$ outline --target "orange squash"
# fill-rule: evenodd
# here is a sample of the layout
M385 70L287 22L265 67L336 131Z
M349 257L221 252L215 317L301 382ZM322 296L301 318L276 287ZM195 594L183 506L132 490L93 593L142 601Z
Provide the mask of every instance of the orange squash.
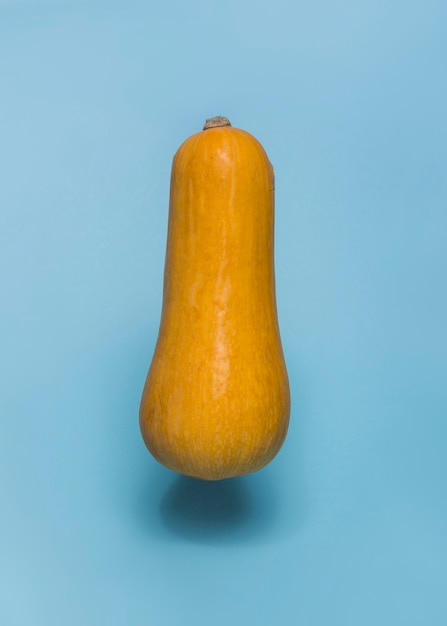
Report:
M169 468L185 475L208 480L216 480L254 472L269 463L280 448L286 435L290 410L289 386L277 320L273 249L274 227L274 176L273 169L261 144L248 132L232 127L226 117L208 119L203 130L187 139L180 147L173 159L162 313L158 339L141 400L140 425L144 441L155 458Z

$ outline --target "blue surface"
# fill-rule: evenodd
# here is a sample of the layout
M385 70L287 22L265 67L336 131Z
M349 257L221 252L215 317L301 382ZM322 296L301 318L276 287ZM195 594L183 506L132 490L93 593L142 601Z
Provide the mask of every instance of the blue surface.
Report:
M154 6L149 2L0 2L0 273L1 294L0 499L0 623L5 626L99 625L204 626L296 624L307 626L436 626L447 623L447 383L447 121L445 2L353 2L177 2ZM279 318L291 383L293 410L288 440L277 459L259 474L214 485L189 481L162 468L145 452L136 414L159 323L171 158L180 143L216 114L224 115L262 141L275 167L277 191L276 259Z

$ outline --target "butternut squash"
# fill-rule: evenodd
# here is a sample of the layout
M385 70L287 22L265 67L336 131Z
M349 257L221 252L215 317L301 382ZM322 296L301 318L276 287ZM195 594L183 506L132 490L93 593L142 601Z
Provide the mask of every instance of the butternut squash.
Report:
M140 407L140 425L143 438L149 450L158 461L179 473L206 480L217 480L257 471L271 461L281 447L287 431L290 409L289 385L277 320L273 251L274 225L274 171L261 144L246 131L232 127L227 118L219 117L207 120L202 131L188 138L180 147L173 159L161 322L155 351L145 384Z

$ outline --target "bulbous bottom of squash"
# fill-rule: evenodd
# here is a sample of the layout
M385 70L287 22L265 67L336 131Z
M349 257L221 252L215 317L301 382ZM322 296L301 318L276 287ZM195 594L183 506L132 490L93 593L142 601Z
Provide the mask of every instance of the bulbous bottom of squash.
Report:
M281 417L270 432L261 431L247 432L239 432L234 435L226 433L219 437L214 437L205 436L200 439L189 439L187 431L180 434L167 431L162 432L156 428L151 427L150 420L145 412L140 413L140 425L143 439L148 449L157 461L166 467L180 474L201 480L216 481L248 474L258 471L270 463L279 451L286 437L289 420L289 410Z

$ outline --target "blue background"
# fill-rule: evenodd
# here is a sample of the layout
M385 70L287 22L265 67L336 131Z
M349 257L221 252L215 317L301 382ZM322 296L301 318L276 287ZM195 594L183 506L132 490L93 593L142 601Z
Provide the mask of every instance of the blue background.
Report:
M0 517L0 624L7 626L98 625L204 626L298 624L305 626L436 626L447 623L447 382L447 162L446 3L442 1L249 1L164 3L95 0L88 2L0 2L0 278L1 282ZM138 406L159 323L171 159L180 142L201 128L205 118L222 113L264 143L277 174L276 259L278 311L292 390L293 408L289 436L278 458L265 470L245 478L213 484L190 481L160 467L145 450L138 429Z

